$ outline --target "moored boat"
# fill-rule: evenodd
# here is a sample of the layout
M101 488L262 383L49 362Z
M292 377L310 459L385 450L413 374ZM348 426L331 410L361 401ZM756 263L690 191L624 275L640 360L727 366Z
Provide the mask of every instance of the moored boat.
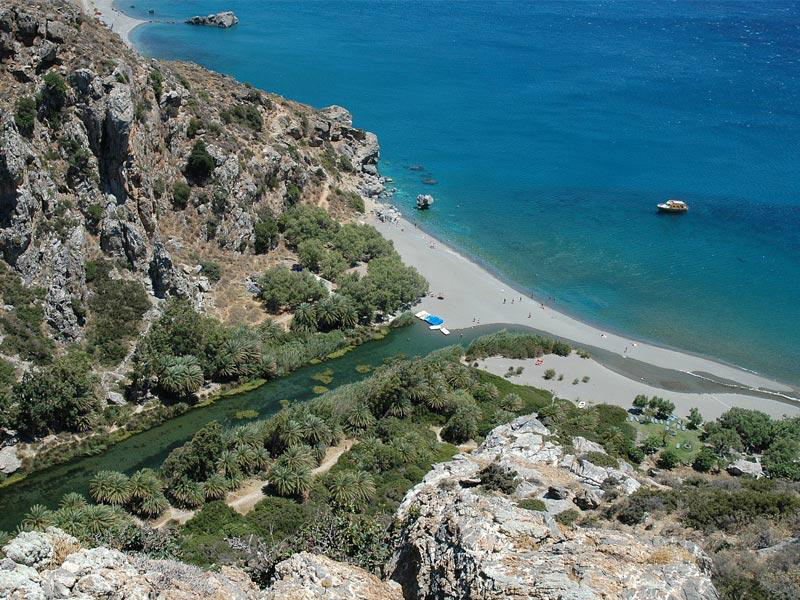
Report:
M678 200L671 199L666 202L658 204L657 207L659 212L668 213L683 213L688 211L688 206L685 202Z

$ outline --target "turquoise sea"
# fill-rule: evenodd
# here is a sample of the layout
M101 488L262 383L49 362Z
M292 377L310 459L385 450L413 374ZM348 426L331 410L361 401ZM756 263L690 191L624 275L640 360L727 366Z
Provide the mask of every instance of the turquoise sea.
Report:
M131 15L163 21L134 30L133 41L148 56L191 60L277 93L318 106L341 104L352 111L356 125L377 132L382 145L382 172L394 178L399 191L394 203L425 227L510 281L578 317L640 338L711 356L794 383L800 383L800 3L781 0L762 2L617 1L513 2L333 0L305 1L129 0L118 5ZM230 30L184 26L183 17L234 9L242 23ZM681 217L657 216L655 204L671 197L687 200L691 212ZM429 214L410 213L417 193L433 193L437 202Z

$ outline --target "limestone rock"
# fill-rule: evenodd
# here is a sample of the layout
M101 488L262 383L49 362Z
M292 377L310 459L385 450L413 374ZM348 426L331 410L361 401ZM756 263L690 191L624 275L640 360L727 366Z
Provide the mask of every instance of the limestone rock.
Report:
M339 563L323 556L302 552L278 564L272 584L264 595L263 600L403 600L401 588L396 582L383 582L377 577L355 566Z
M593 477L573 468L574 458L553 442L549 431L535 417L521 417L490 432L483 444L471 453L457 455L450 462L439 464L407 494L395 516L400 526L398 549L387 566L387 573L404 587L405 598L587 600L595 598L689 598L696 600L715 600L718 596L708 574L710 562L695 544L653 535L599 528L561 527L549 512L525 510L516 505L520 496L543 497L554 493L561 497L574 488L576 500L590 510L600 504L603 492ZM486 492L477 486L462 486L459 482L475 478L482 467L494 462L516 471L522 480L514 496ZM636 479L622 471L613 469L621 478ZM569 501L546 499L545 505L558 504Z
M0 472L1 472L7 475L12 473L19 469L22 465L22 461L18 458L15 446L4 446L0 451Z
M191 17L185 21L185 24L207 26L216 26L222 28L229 28L239 23L239 20L233 12L227 11L218 13L205 16L195 16Z
M760 462L752 462L743 458L739 458L727 466L726 469L729 474L733 476L741 476L746 475L755 478L759 478L763 477L763 469Z
M416 208L420 210L426 210L430 208L434 203L434 199L431 195L427 194L419 194L416 199Z

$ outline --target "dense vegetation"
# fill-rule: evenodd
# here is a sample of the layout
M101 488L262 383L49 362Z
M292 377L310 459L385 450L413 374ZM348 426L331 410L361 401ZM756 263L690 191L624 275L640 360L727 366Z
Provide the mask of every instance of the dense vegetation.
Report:
M550 338L528 333L515 333L503 330L493 334L483 336L473 341L467 349L466 355L469 360L480 359L492 356L502 356L506 358L521 359L538 357L547 354L555 354L559 356L568 356L572 350L569 344Z

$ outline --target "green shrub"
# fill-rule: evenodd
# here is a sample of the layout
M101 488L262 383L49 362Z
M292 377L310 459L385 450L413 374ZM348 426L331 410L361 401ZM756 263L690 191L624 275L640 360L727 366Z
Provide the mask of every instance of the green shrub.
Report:
M184 209L187 207L191 192L191 188L184 181L178 180L173 184L172 193L172 205L177 209Z
M153 69L150 73L148 78L151 86L154 92L156 99L160 101L163 91L163 84L164 78L162 73L157 69Z
M138 335L141 322L145 313L150 307L149 297L141 282L118 279L112 279L109 275L111 265L101 260L91 270L91 278L87 275L87 281L90 285L93 293L89 301L89 306L92 312L87 331L87 347L102 365L112 366L117 364L127 355L129 342Z
M676 451L671 448L667 448L660 453L656 464L661 468L670 470L676 467L680 464L680 457Z
M0 261L0 293L4 303L13 306L13 310L0 312L0 323L4 336L0 347L6 353L11 355L18 354L22 358L38 364L42 364L50 361L53 353L53 343L45 334L43 328L44 312L40 304L44 291L39 288L24 286L19 277Z
M91 230L96 231L99 224L102 219L104 209L99 203L95 203L90 205L86 208L86 213L87 225Z
M209 260L201 260L200 264L202 272L211 282L218 282L221 278L222 274L221 272L221 268L218 262L213 261Z
M14 116L15 124L21 135L28 138L32 138L36 120L36 101L31 97L25 96L18 99Z
M286 188L286 200L289 205L294 205L298 203L301 197L301 190L294 182L288 182Z
M186 170L188 177L196 181L201 182L207 179L211 174L215 168L216 164L213 158L208 152L203 140L196 140L193 146L187 162Z
M203 127L203 123L200 119L196 118L192 118L189 123L186 133L187 137L191 139L195 137L200 129Z
M521 500L516 504L521 508L533 511L545 512L547 509L545 504L543 500L536 498L529 498Z
M555 369L550 368L545 370L543 377L544 379L549 380L553 379L556 375L556 373Z
M575 523L580 517L580 513L575 509L569 509L559 513L555 516L555 520L561 524L569 527Z
M699 472L706 473L716 469L719 461L718 457L712 449L704 446L698 454L697 454L692 463L692 468Z
M54 127L60 123L60 113L66 105L67 97L67 85L63 78L55 71L50 71L43 76L43 86L40 90L37 96L37 106Z
M568 356L571 352L571 347L565 343L533 334L517 333L512 333L505 330L492 334L479 337L471 343L466 352L467 359L472 360L484 358L491 356L502 356L506 358L521 359L536 357L546 354L555 354L561 356Z
M483 488L488 491L497 491L507 495L511 494L515 491L519 482L516 471L500 466L497 462L493 462L478 473L478 477Z

